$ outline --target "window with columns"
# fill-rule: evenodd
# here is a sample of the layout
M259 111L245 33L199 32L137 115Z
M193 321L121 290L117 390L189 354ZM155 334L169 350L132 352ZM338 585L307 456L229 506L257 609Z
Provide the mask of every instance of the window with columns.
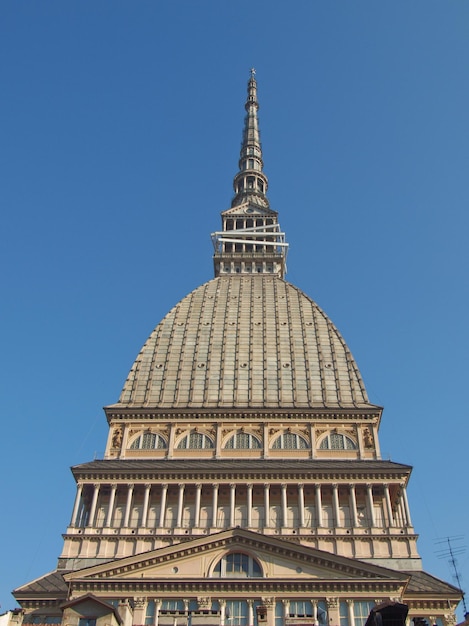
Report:
M158 434L149 432L144 432L137 436L132 442L129 449L146 449L144 450L153 449L165 449L167 446L166 442L162 436Z
M182 439L178 442L177 447L179 449L214 449L214 444L211 438L205 434L193 431L184 435Z
M326 450L356 450L357 446L355 442L349 437L343 434L339 433L330 433L325 436L320 442L319 449Z
M229 578L243 578L262 577L263 573L261 567L258 562L249 555L244 553L234 552L225 555L218 561L213 570L212 577Z
M375 605L375 601L353 601L353 616L354 624L349 626L364 626L367 619L371 610Z
M313 616L313 609L311 601L305 601L291 601L289 604L289 616Z
M227 600L225 608L225 623L230 626L248 626L249 622L249 609L247 601L243 600Z
M225 449L261 449L261 444L258 438L249 433L239 432L234 435L226 442Z
M308 449L308 444L306 440L298 434L292 433L286 433L282 434L275 439L272 446L272 449L285 449L289 450L304 449Z
M163 600L161 604L161 611L183 611L185 610L185 606L183 601L181 600Z
M301 616L311 617L314 622L321 626L328 626L328 615L326 601L289 600L285 599L283 600L277 600L275 607L275 626L284 626L286 619Z

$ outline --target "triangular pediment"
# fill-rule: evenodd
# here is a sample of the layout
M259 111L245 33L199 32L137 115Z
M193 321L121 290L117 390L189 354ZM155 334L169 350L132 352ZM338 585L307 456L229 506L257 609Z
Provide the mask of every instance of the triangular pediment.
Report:
M226 210L221 213L222 216L254 216L252 217L261 216L267 216L271 217L279 215L278 213L268 207L263 207L254 203L250 202L246 202L244 203L230 208Z
M393 581L397 583L407 580L407 575L367 563L336 555L294 542L241 529L231 529L220 533L186 541L133 556L120 559L67 574L64 578L68 582L88 580L90 581L119 579L142 581L194 579L210 579L217 576L212 572L216 563L225 555L231 552L240 552L248 555L259 564L263 574L262 578L296 581L357 581L365 579L369 581Z

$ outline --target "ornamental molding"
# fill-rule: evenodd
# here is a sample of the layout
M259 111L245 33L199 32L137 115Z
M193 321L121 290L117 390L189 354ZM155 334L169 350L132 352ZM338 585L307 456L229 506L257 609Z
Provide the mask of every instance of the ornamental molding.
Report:
M114 580L76 580L71 583L72 594L76 595L90 592L103 593L115 593L130 595L140 593L148 595L154 594L156 584L160 595L167 593L191 594L224 595L232 593L253 594L271 594L275 596L290 594L302 594L309 599L313 597L322 598L328 594L356 593L373 595L394 595L401 592L401 586L376 580L372 583L360 581L322 581L316 585L312 594L311 581L260 578L256 579L221 579L177 580L171 581L167 579L127 579L121 578ZM334 599L335 595L329 599Z
M184 410L160 410L150 409L146 411L139 408L134 408L123 406L104 407L109 425L114 421L133 421L137 420L158 421L166 420L170 421L201 420L237 420L256 419L289 420L293 419L313 421L318 420L339 420L344 421L357 420L374 424L378 423L383 410L379 407L360 408L348 407L338 409L326 409L322 407L307 409L289 410L281 409L273 411L268 409L262 410L233 410L207 409L201 413L200 410L188 408Z
M214 465L214 469L209 471L173 470L166 469L159 471L148 468L138 471L123 471L118 468L111 470L104 467L100 470L87 470L79 467L73 468L76 477L85 485L92 482L109 483L126 484L130 481L143 484L149 482L158 486L163 481L179 483L184 480L190 484L197 482L205 482L211 485L214 481L230 483L234 480L241 482L248 480L262 484L269 480L273 484L287 481L293 483L299 481L311 484L320 483L325 486L334 480L342 486L346 486L353 481L358 489L368 483L380 483L385 480L391 484L400 482L402 475L383 471L368 472L347 470L333 471L312 466L306 471L296 471L282 470L280 463L277 470L250 471L245 469L237 471L231 468L221 471ZM145 462L151 465L152 459L145 459ZM112 463L112 461L105 461L105 463ZM226 459L228 462L233 459ZM161 460L161 456L156 459ZM165 461L165 465L170 462Z
M396 585L400 587L408 579L405 574L396 574L395 580L378 578L373 566L367 567L360 563L361 567L350 559L345 561L331 554L326 556L312 548L300 545L296 536L289 541L272 538L269 542L262 536L253 536L247 531L226 531L223 536L212 536L201 540L188 538L186 542L180 542L172 546L158 549L144 557L126 557L117 563L99 565L88 568L89 582L95 584L112 584L114 580L121 581L127 576L154 566L179 561L184 558L202 554L208 551L218 550L223 551L239 548L257 553L270 554L274 561L279 555L297 562L315 566L334 572L340 572L342 576L340 580L320 581L328 587L338 585L342 589L344 584L347 588L357 586L361 589L365 586L371 584L374 591L380 594L387 590L392 589L395 596ZM87 581L85 569L79 572L66 574L64 579L74 585ZM236 580L237 589L242 585L255 585L258 589L269 582L264 579ZM201 588L231 583L225 579L203 579L198 583ZM296 585L303 584L309 589L311 582L307 580L292 579L279 583L278 579L275 584ZM185 580L167 581L167 585L183 585L177 589L184 589ZM343 578L344 574L355 578L349 580ZM144 579L135 579L144 584Z

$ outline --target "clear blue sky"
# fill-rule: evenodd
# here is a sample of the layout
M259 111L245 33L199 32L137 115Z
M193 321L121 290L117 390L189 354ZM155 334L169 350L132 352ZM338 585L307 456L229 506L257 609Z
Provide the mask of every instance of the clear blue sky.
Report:
M426 570L453 583L448 563L435 557L435 538L462 535L468 543L468 398L469 1L306 0L302 2L193 0L154 1L4 1L0 3L1 231L1 366L0 601L3 611L15 606L9 590L55 568L76 491L69 467L102 456L108 427L101 407L116 401L134 358L150 331L179 299L212 276L210 233L220 227L219 211L229 207L241 136L246 84L251 66L257 69L262 137L270 200L291 245L288 279L316 300L338 326L359 364L371 401L385 407L380 438L384 457L415 466L408 495ZM469 589L469 552L458 558L465 588Z

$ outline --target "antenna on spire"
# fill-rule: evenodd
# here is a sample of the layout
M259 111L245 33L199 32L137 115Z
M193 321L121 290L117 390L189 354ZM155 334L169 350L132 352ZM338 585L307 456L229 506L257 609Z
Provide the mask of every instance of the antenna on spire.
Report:
M437 544L446 544L447 546L436 551L437 558L447 558L454 571L454 579L456 580L458 588L462 590L461 582L461 578L458 567L458 563L456 557L458 555L464 554L466 550L466 546L458 545L454 545L455 543L463 540L465 536L458 536L448 537L434 542ZM466 619L469 615L467 609L464 591L462 594L462 600L464 611L464 615Z

